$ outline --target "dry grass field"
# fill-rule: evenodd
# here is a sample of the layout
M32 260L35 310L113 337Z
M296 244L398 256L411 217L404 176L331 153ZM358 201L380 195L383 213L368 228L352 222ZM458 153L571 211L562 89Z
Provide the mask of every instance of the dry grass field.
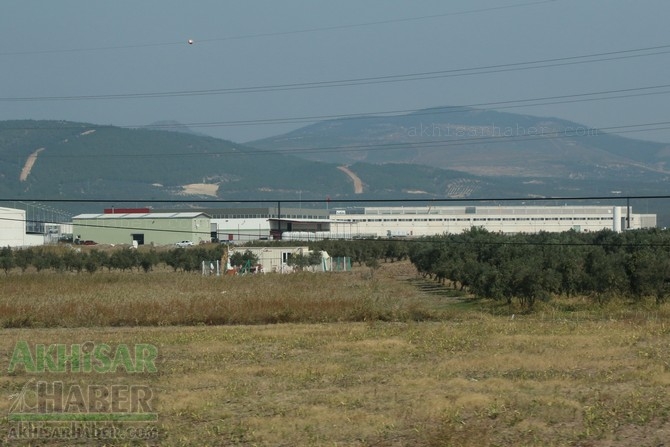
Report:
M0 279L0 396L0 445L332 446L658 446L670 444L670 308L616 303L596 308L581 299L541 304L531 313L490 303L450 297L450 291L433 288L405 263L385 263L371 278L367 269L343 274L256 275L215 278L182 273L11 274ZM154 392L155 436L148 440L116 439L13 439L9 417L13 399L31 379L72 383L147 383ZM157 346L156 372L30 372L20 367L11 373L8 368L18 342L34 345L100 343L111 345L145 343Z

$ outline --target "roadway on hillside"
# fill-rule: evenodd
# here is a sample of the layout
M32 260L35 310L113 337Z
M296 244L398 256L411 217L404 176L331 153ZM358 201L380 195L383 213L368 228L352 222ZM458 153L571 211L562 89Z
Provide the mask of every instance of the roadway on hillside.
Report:
M363 192L363 184L360 178L352 171L346 166L339 166L338 169L347 174L352 180L354 184L354 193L357 194L362 194Z
M46 149L43 147L36 150L30 154L25 163L20 174L19 180L22 182L26 181L35 163L40 152L44 151Z

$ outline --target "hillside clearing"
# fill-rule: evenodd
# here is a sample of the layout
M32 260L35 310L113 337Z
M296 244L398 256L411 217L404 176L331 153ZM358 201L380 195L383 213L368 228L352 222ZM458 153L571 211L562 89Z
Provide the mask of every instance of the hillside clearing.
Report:
M350 177L354 184L354 193L357 194L362 194L363 192L363 184L361 180L358 176L357 174L352 171L346 166L340 166L337 168L346 174Z
M190 195L204 195L208 196L217 197L217 193L219 188L219 184L192 183L192 184L182 185L183 190L181 194Z
M21 171L19 181L23 182L27 180L33 167L37 160L39 154L47 148L42 147L36 150L30 154L25 163Z

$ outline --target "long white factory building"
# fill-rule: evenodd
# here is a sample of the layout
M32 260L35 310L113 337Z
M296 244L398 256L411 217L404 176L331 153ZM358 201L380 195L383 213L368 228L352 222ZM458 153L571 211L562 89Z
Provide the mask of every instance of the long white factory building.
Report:
M634 214L631 208L623 206L569 206L434 206L412 207L370 207L334 210L330 217L330 231L309 233L302 231L282 231L282 239L329 238L396 237L416 237L443 234L457 234L474 227L481 227L493 232L512 233L561 232L571 230L582 232L589 232L609 229L618 232L629 229L651 228L656 226L656 214Z
M424 206L402 207L358 207L335 209L262 208L208 209L210 233L205 229L200 230L206 235L193 243L217 240L238 244L253 240L265 240L276 239L302 241L329 239L387 238L416 237L446 234L457 234L475 227L480 227L492 232L511 233L561 232L565 231L592 232L607 229L617 232L628 230L657 227L656 214L638 214L632 212L632 208L624 206L563 206ZM45 224L40 232L28 232L25 211L11 208L0 208L0 246L22 247L58 241L59 234L64 232L62 224ZM131 208L126 214L112 215L120 220L117 224L122 234L115 241L92 236L93 241L97 238L99 243L130 243L136 227L129 224L137 220L137 216ZM178 232L173 235L167 235L164 244L172 244L183 239L183 235ZM136 211L146 212L145 208Z

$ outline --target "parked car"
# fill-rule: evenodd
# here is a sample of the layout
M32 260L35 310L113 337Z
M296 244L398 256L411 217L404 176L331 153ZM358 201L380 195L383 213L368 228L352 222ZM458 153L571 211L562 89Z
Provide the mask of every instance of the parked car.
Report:
M194 244L192 241L184 240L186 241L181 241L176 243L175 245L178 247L183 248L187 247L194 246Z

